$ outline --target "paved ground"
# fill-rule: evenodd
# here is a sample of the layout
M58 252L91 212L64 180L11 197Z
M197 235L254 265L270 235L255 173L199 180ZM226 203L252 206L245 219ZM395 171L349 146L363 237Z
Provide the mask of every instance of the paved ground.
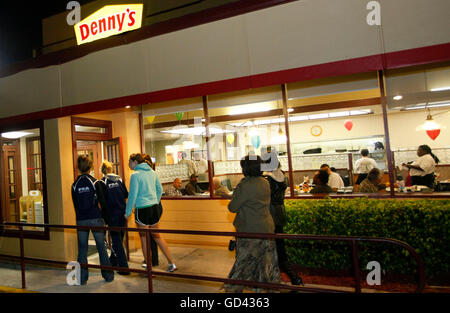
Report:
M89 269L89 279L86 286L68 286L66 282L66 275L69 270L27 265L26 272L27 289L40 292L85 293L121 293L125 292L144 293L148 291L148 278L138 273L133 273L129 276L115 275L115 280L110 283L106 283L101 276L100 270L94 269ZM171 245L170 249L178 268L177 273L202 275L226 278L234 262L234 252L229 252L226 247L197 247L175 246ZM153 284L154 292L159 293L218 293L222 283L191 280L167 277L153 277ZM21 278L20 265L0 263L0 286L16 288L21 288ZM140 269L143 259L142 252L138 251L130 254L130 267ZM154 267L155 270L165 271L167 264L165 257L160 252L159 257L160 266ZM90 264L99 264L97 253L88 258Z
M89 269L89 279L86 286L69 286L66 282L66 276L69 270L30 265L26 265L26 281L28 290L47 293L148 293L148 278L141 274L135 272L128 276L123 276L116 274L113 282L106 283L102 277L99 269ZM170 249L178 268L177 273L219 277L226 278L234 262L234 252L228 251L227 247L216 247L171 245ZM155 293L218 293L222 283L167 277L153 277L153 287ZM0 286L15 288L21 288L21 276L20 265L8 263L0 263ZM130 267L140 269L143 259L141 250L130 254ZM153 268L156 270L165 271L168 262L160 251L159 256L160 265ZM339 290L353 292L353 288L312 285L306 284L305 287L326 288L333 288ZM97 253L89 257L89 264L99 264ZM372 289L366 292L374 292Z

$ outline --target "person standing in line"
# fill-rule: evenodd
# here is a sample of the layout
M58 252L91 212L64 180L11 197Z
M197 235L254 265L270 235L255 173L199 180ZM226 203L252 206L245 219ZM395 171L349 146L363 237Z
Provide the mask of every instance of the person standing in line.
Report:
M341 179L340 175L334 172L332 172L328 164L322 164L320 168L320 170L326 170L329 176L328 181L328 185L336 192L339 188L343 188L345 185L342 178Z
M120 176L113 173L113 166L111 162L105 161L100 168L104 176L100 181L99 185L105 197L109 215L109 221L108 225L114 227L126 227L127 223L124 217L126 205L126 200L128 196L128 191ZM112 249L110 259L112 266L117 266L128 268L127 257L123 245L123 239L126 231L110 231L112 242ZM118 271L118 274L123 275L128 275L131 273Z
M268 181L262 177L262 172L261 167L262 161L259 156L247 156L240 161L244 176L240 182L234 192L233 197L228 206L229 211L237 214L233 223L237 232L254 233L274 233L275 226L270 211L270 186ZM280 272L278 264L275 241L272 239L257 239L237 237L236 242L236 257L235 262L228 276L229 279L246 280L270 283L280 283ZM243 292L245 287L241 285L225 284L222 287L225 292ZM261 289L256 289L256 291L261 291Z
M434 174L436 165L440 162L439 158L433 154L431 148L427 145L422 145L418 147L417 153L418 159L411 164L407 164L403 163L403 166L409 169L412 181L412 185L421 185L426 186L433 189L435 179Z
M139 228L146 229L159 229L159 222L162 212L160 202L163 189L158 177L155 172L146 162L143 155L138 153L130 155L129 162L130 169L136 171L131 175L129 193L126 209L125 218L129 219L134 207L135 211L135 221ZM168 261L168 267L167 271L172 272L178 269L174 263L167 244L159 233L153 233L156 242L161 249ZM143 252L146 263L148 262L147 257L147 245L145 233L140 233Z
M284 203L285 193L289 183L287 178L281 169L281 165L275 153L270 152L263 156L264 164L263 163L264 169L263 176L268 180L270 187L270 212L274 221L275 229L275 233L285 233L283 228L286 223L286 216ZM293 271L290 263L289 263L286 251L284 239L275 239L279 266L289 277L293 285L302 285L302 279Z
M369 153L368 149L362 149L360 153L361 153L361 158L356 161L355 164L355 169L358 176L357 180L355 184L360 185L362 181L366 178L367 178L368 174L373 168L377 168L377 164L375 160L369 157L368 158Z
M196 164L195 165L194 161L187 159L187 155L186 152L182 152L181 157L182 155L182 160L179 161L178 164L187 164L188 166L188 176L195 175L197 175L198 171Z
M76 215L76 224L79 226L104 226L108 223L109 211L108 213L105 199L98 181L89 174L93 166L93 161L84 155L80 155L77 159L77 167L80 174L72 185L71 192ZM106 233L102 230L82 230L77 230L78 236L78 254L77 261L82 264L87 264L88 241L90 231L92 231L95 241L97 250L99 254L100 264L103 266L112 266L104 243ZM88 268L81 267L81 272L80 285L86 285L89 276ZM102 268L101 273L106 282L110 282L114 280L114 272L110 270L103 270ZM99 200L102 204L103 211L99 206Z

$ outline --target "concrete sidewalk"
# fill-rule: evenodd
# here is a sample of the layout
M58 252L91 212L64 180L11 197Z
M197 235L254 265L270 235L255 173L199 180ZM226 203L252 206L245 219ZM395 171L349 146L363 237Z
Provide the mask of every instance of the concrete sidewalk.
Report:
M61 293L148 293L148 280L146 276L136 273L131 273L128 277L116 274L113 282L106 283L102 277L99 269L89 269L89 280L85 286L69 286L66 282L66 276L69 270L31 265L26 265L26 281L27 289L40 292ZM234 252L228 251L226 247L191 247L176 245L171 245L170 250L178 268L177 273L211 276L226 278L234 262ZM153 288L155 293L218 293L222 283L166 277L153 277ZM21 276L20 265L7 263L0 263L0 286L16 288L21 288ZM131 252L129 265L131 268L142 269L143 256L141 251ZM165 271L168 265L164 256L160 251L159 256L159 266L153 268L154 270ZM99 264L98 253L88 258L90 264Z
M116 273L114 281L109 283L105 282L98 269L89 269L89 280L85 286L69 286L66 282L66 276L69 270L33 265L26 265L26 284L27 290L45 293L148 293L148 280L146 276L136 273L132 273L128 276L123 276ZM234 263L235 252L228 251L227 247L170 245L170 250L178 268L177 273L226 278ZM153 278L153 292L158 293L218 293L223 283L158 276ZM0 266L0 286L12 288L21 288L21 272L20 264L14 264L3 262ZM142 269L143 253L139 250L130 254L129 268ZM305 284L305 287L322 288L353 292L353 288ZM168 265L164 256L160 251L159 256L159 265L153 270L165 271ZM94 254L88 258L90 264L99 264L98 254ZM374 290L363 290L363 292L374 292Z

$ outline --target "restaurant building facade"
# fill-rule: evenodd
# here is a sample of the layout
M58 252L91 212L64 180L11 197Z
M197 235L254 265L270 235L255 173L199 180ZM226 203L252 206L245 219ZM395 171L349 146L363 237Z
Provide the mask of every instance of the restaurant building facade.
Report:
M298 200L316 198L301 187L304 181L308 183L321 164L330 164L342 176L346 186L330 197L419 198L450 198L447 187L450 180L450 41L449 1L445 0L362 1L358 0L309 1L224 1L160 21L148 12L149 3L144 1L143 28L77 46L72 28L65 24L67 12L43 20L44 48L41 55L32 60L5 69L0 74L0 108L2 221L74 225L75 218L70 189L77 174L74 162L79 154L88 154L94 161L93 176L101 178L99 166L103 160L111 161L128 186L131 172L128 168L128 155L141 151L151 155L164 188L169 187L175 178L180 178L185 186L189 178L188 166L179 164L184 151L188 159L204 158L208 165L199 173L199 180L206 192L198 195L163 199L164 212L160 228L193 230L234 231L232 223L234 216L227 209L228 200L215 197L211 179L218 176L222 184L232 190L242 177L238 161L248 153L262 154L269 147L276 151L290 183L287 197ZM77 237L74 231L47 231L30 227L26 230L25 251L31 257L70 261L76 258ZM404 192L399 188L408 175L401 164L416 160L416 150L419 145L429 145L440 160L436 168L436 189L423 192ZM357 176L354 167L362 149L368 149L389 188L385 193L360 194L355 184ZM230 238L165 234L168 243L227 245ZM0 254L19 255L18 233L9 228L0 242ZM125 4L117 1L98 1L82 7L82 19L107 4ZM139 248L139 238L130 234L130 249ZM430 115L433 121L431 128L424 124ZM190 1L185 1L179 11L188 8ZM128 226L135 226L131 218Z

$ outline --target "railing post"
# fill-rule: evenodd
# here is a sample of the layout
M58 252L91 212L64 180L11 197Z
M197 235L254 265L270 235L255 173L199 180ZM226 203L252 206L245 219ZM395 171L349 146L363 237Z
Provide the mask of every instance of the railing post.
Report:
M21 225L19 226L20 234L20 249L21 263L21 267L22 285L22 289L26 289L25 267L24 252L24 245L23 230L23 226Z
M151 244L150 235L150 231L147 227L146 232L146 240L147 252L146 250L147 258L147 269L148 281L148 285L149 293L153 293L152 278L152 263Z
M357 293L361 293L360 276L359 264L358 257L358 249L356 240L352 240L352 251L353 267L355 282L355 292Z

